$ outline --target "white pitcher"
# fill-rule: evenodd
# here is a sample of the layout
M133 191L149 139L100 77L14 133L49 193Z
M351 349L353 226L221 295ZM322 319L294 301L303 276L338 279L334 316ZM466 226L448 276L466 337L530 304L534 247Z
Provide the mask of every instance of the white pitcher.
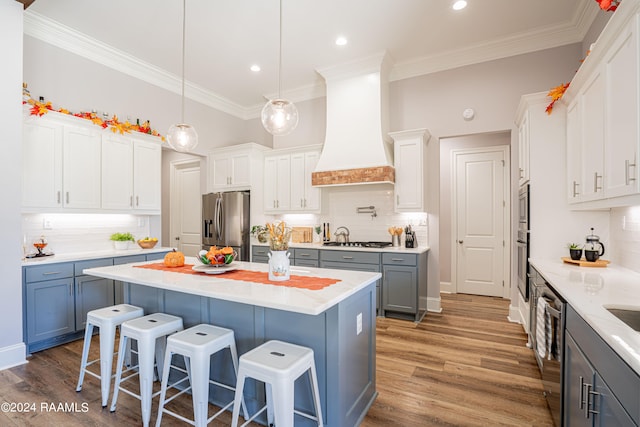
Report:
M285 281L290 279L290 259L289 261L290 253L287 251L271 251L268 253L269 261L269 280L276 281Z

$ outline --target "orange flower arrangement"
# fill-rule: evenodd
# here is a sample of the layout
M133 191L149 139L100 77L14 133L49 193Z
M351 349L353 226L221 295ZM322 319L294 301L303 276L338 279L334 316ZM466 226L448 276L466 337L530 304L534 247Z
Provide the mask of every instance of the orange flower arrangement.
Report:
M104 120L98 117L96 112L83 112L73 113L66 109L62 108L56 110L52 106L51 102L42 102L34 100L29 96L27 100L22 103L31 105L30 114L41 117L51 111L57 111L57 112L88 120L94 124L106 129L109 128L114 133L125 134L123 133L137 132L151 135L159 137L165 142L165 138L155 130L150 128L150 124L148 120L141 124L133 124L128 121L122 122L119 121L116 114L110 119Z

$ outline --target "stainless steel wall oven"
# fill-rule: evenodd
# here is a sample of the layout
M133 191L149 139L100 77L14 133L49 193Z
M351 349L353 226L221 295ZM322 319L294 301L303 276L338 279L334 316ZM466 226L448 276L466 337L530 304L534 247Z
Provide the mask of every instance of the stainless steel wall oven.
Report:
M518 288L525 301L529 301L529 289L527 275L529 266L528 261L530 255L529 232L530 228L529 207L529 184L521 187L519 194L519 219L517 235L517 273Z

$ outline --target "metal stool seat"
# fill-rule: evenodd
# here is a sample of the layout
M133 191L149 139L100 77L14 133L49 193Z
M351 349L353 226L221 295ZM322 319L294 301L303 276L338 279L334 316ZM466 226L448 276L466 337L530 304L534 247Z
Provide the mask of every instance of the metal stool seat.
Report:
M102 406L107 407L112 375L112 364L114 353L114 343L117 328L124 322L144 315L144 309L127 304L121 304L94 310L88 312L86 325L80 371L76 391L81 392L85 374L88 374L101 380L101 390ZM100 353L99 359L88 362L89 351L94 327L99 327ZM100 361L100 375L89 370L88 367Z
M182 318L162 313L155 313L124 322L121 326L119 350L113 397L110 410L115 412L119 390L141 400L141 407L143 426L148 427L150 419L152 398L161 392L153 393L154 371L154 356L158 370L158 378L161 374L166 337L171 334L183 330L183 323ZM137 341L137 347L138 365L128 368L124 373L137 370L138 371L122 379L124 350L128 339L133 339ZM136 376L139 376L139 383L140 395L136 394L122 387L122 383Z
M166 413L197 427L204 427L234 404L234 398L212 416L208 418L209 388L210 384L235 392L235 387L210 379L210 367L212 355L226 349L230 351L234 374L237 380L238 364L238 358L234 335L232 330L207 324L201 324L172 335L168 337L164 363L165 368L163 372L160 402L156 427L160 426L163 413ZM192 394L194 417L193 421L165 408L166 404L190 390ZM168 388L173 388L189 380L189 386L167 399L166 394ZM172 368L187 375L169 385L169 376ZM172 355L183 355L186 371L172 364ZM242 398L243 411L246 418L247 414L246 407Z
M266 393L266 405L259 410L242 424L243 427L248 424L266 409L267 413L267 425L274 424L279 427L294 427L294 414L300 415L310 419L316 421L319 427L323 427L322 411L318 386L313 349L280 341L271 340L242 355L239 360L238 378L236 387L232 423L232 427L238 427L239 403L243 395L244 382L246 378L251 378L265 383ZM306 372L309 372L315 410L315 416L294 409L294 381Z

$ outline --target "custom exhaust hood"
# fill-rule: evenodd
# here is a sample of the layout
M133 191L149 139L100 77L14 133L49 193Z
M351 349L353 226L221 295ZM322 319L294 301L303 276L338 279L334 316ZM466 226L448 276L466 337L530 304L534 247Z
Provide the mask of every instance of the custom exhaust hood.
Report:
M395 171L393 165L393 148L388 133L388 74L390 66L386 52L356 61L318 71L326 81L326 91L327 125L324 146L315 170L312 174L312 186L334 186L381 183L395 183Z

